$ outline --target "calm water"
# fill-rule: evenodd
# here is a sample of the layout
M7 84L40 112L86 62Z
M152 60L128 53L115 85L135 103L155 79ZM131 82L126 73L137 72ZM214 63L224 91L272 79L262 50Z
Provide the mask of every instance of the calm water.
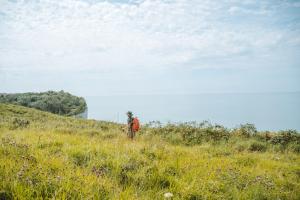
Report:
M86 97L88 108L88 119L106 120L118 122L126 122L126 111L131 110L139 117L142 123L157 120L164 122L175 122L198 121L208 120L212 123L217 123L225 126L231 128L243 123L254 123L259 130L271 130L294 129L300 131L300 93L244 94L211 94L189 95L153 95L121 96L108 96Z

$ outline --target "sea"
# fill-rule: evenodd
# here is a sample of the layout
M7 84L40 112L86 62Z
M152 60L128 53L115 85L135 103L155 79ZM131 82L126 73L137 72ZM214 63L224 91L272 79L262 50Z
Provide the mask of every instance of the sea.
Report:
M290 129L300 131L300 92L289 92L285 93L226 93L177 95L124 95L102 96L85 96L88 106L88 118L91 119L111 121L121 123L125 123L127 118L126 111L132 111L134 115L138 117L143 124L153 121L159 121L162 123L175 123L196 121L197 122L208 121L213 124L217 124L222 125L228 128L235 128L242 124L250 123L255 125L258 130L268 130L273 131L286 130Z

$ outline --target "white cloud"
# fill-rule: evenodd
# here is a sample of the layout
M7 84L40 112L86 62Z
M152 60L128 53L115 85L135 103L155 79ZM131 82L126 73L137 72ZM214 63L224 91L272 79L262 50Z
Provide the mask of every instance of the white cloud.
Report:
M234 1L184 0L165 1L153 0L137 1L131 4L118 4L107 1L102 1L91 3L81 0L56 0L22 1L13 2L6 0L2 0L0 6L0 68L7 70L12 69L48 69L97 70L101 71L137 69L144 70L149 70L181 66L198 59L198 66L203 64L201 58L224 58L241 55L246 52L259 55L266 53L271 49L278 46L289 35L286 31L276 27L270 26L258 22L248 25L247 20L239 22L243 15L275 15L274 9L268 9L266 2L256 4L262 9L251 8L251 3L245 1L243 5ZM234 15L238 13L239 17L229 16L228 12ZM291 37L291 41L299 41Z

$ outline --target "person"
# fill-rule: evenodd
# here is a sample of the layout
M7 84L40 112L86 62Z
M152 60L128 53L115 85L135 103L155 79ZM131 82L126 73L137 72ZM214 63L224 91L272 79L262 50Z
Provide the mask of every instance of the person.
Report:
M131 139L133 139L134 135L133 124L133 115L131 111L128 111L127 114L128 120L127 118L128 132L128 137Z

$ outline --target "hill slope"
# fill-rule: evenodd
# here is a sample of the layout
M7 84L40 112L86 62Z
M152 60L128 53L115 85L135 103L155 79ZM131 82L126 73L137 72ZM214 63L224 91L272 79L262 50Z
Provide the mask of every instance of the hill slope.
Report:
M162 128L143 128L134 141L128 140L118 124L58 116L49 113L14 105L0 104L0 199L135 199L164 199L164 194L170 192L174 195L172 199L300 199L300 158L299 154L289 149L283 149L279 146L260 142L254 137L246 138L238 136L232 136L228 139L220 142L212 141L205 141L200 144L189 146L185 143L176 143L167 136L160 135L159 131L168 132L187 132L191 129L174 126ZM253 149L253 144L265 145L266 149L262 148Z

